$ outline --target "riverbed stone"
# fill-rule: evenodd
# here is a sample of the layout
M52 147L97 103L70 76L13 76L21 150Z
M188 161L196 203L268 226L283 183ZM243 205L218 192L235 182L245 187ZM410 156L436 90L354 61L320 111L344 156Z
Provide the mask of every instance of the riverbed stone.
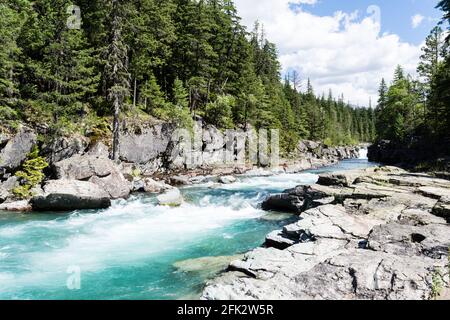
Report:
M231 184L236 182L238 180L233 176L221 176L223 177L219 177L219 182L223 184Z
M161 181L157 181L151 178L146 178L142 180L143 182L143 190L148 193L160 193L173 188L169 185Z
M178 176L174 176L170 177L170 184L176 186L190 185L193 183L190 181L190 177L186 175L176 175Z
M205 257L190 259L179 261L172 265L180 272L190 273L194 273L205 279L209 278L213 276L226 269L232 261L243 259L244 255L242 253L241 255L225 256Z
M162 206L167 206L176 207L182 205L184 201L183 197L179 189L175 188L171 188L173 189L168 190L162 194L158 196L157 195L158 204Z
M50 180L45 184L43 190L45 194L33 197L31 203L34 211L68 211L86 209L101 209L109 207L111 203L109 194L96 184L87 181L69 180Z

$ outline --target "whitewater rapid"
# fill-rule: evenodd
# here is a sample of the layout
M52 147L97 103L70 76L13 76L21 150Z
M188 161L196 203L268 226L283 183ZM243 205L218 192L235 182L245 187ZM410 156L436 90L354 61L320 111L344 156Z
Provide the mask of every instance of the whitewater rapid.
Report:
M194 274L185 274L174 269L173 264L179 261L198 257L231 255L244 252L261 245L267 233L282 226L286 223L263 218L268 214L260 209L259 205L268 194L275 193L303 184L315 184L320 170L297 174L283 174L266 177L239 177L235 184L223 185L211 183L184 188L182 191L186 201L182 206L175 208L158 206L153 195L136 195L127 200L115 201L110 209L94 211L78 211L67 214L45 213L28 215L16 214L0 214L0 299L171 299L190 294L201 287L204 279ZM76 291L68 290L66 283L70 273L75 268L81 271L81 289ZM323 170L339 170L366 165L367 161L353 160Z

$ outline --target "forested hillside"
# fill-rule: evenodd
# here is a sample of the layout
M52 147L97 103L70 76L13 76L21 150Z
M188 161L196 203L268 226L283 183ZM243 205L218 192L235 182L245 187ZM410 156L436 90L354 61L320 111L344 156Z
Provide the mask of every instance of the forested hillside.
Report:
M450 49L449 44L450 36L444 32L442 24L450 23L450 0L439 1L438 7L444 11L444 18L441 24L435 27L427 38L417 70L419 77L415 79L405 73L401 66L397 67L392 84L389 87L383 79L379 91L380 97L376 111L377 117L377 133L378 139L386 139L401 145L413 145L418 142L430 148L434 146L437 151L445 151L450 155Z
M80 0L76 1L62 0L0 0L0 130L13 130L21 122L45 128L47 136L66 134L77 131L85 135L119 135L120 119L129 117L143 120L160 119L188 126L196 116L221 128L246 128L248 123L257 128L281 128L283 151L293 150L299 139L325 140L327 144L350 144L362 141L371 141L375 135L375 114L373 110L349 106L342 97L336 99L330 92L327 97L320 93L316 95L309 81L306 87L300 87L300 77L308 78L293 71L282 81L276 46L265 37L263 25L256 23L252 32L248 33L242 24L233 2L226 0ZM71 8L72 3L81 9L81 28L68 27L77 23ZM443 86L440 81L432 86Z

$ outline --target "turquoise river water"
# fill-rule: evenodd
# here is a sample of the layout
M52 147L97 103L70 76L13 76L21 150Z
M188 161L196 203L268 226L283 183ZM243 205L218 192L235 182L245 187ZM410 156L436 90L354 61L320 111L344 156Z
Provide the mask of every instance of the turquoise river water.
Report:
M266 234L294 220L294 216L268 214L257 207L269 193L277 193L300 184L314 184L318 173L367 167L373 165L364 159L342 161L338 165L296 174L284 174L268 177L241 177L236 184L211 187L207 184L182 189L187 203L178 208L157 207L154 197L142 195L132 197L125 201L116 201L110 209L95 211L79 211L65 214L49 213L30 214L0 213L0 299L165 299L198 298L206 277L204 273L179 270L173 265L177 262L196 258L234 255L245 252L261 245L264 241ZM66 285L73 275L77 276L79 286Z

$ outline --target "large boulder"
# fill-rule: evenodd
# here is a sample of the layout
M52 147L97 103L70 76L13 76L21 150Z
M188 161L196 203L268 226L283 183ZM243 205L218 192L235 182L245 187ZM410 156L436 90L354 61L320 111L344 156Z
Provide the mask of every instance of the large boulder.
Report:
M151 178L145 178L141 181L143 181L143 191L149 193L159 193L172 189L173 187L161 181L157 181Z
M0 175L3 170L9 171L13 171L18 168L27 157L30 152L37 141L37 137L33 130L27 127L22 127L20 131L11 139L7 143L5 147L0 151Z
M126 198L129 196L131 189L131 185L129 181L125 179L119 167L112 160L105 158L86 155L82 156L78 155L71 158L55 163L54 166L56 173L57 179L72 179L76 180L89 181L99 186L109 194L111 199Z
M0 211L20 212L27 212L32 210L32 208L28 200L22 200L18 201L8 201L4 203L0 204Z
M266 211L274 211L285 212L300 213L305 207L305 202L303 198L293 194L282 193L284 194L280 194L272 195L266 198L262 204L262 209Z
M158 204L162 206L167 206L176 207L181 205L184 201L183 197L179 189L175 188L172 188L164 193L158 196L157 195Z
M236 182L238 180L233 176L221 176L223 177L219 177L219 182L223 184L231 184Z
M448 221L450 221L450 197L442 197L438 203L435 206L432 211L434 215L445 218Z
M31 203L34 211L67 211L89 209L99 209L108 208L111 204L110 196L102 188L95 184L87 181L67 180L52 180L47 182L43 189L44 191L43 195L33 197Z
M120 140L120 147L119 154L122 161L140 164L145 164L158 158L163 156L167 152L171 141L174 128L172 125L165 123L161 124L158 124L148 129L143 130L142 134L129 133L121 135Z
M47 144L44 145L42 151L46 158L49 163L55 163L71 157L78 154L82 154L87 148L90 140L80 135L75 135L70 137L57 137Z

